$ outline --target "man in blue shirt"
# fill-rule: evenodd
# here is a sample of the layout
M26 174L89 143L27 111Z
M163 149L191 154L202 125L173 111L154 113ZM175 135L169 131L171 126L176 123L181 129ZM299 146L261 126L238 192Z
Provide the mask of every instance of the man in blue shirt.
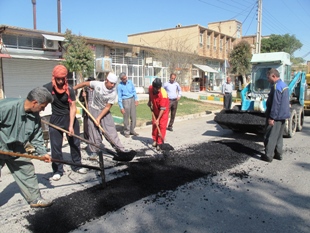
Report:
M273 68L267 72L268 81L272 84L271 88L266 104L267 107L266 112L266 131L264 136L265 154L261 159L265 161L270 162L274 159L282 160L283 148L283 133L286 119L290 118L290 113L289 90L287 84L283 82L280 78L279 72Z
M180 85L175 81L176 77L176 75L175 73L171 73L170 76L170 80L164 84L164 88L166 91L167 92L170 104L170 112L171 112L170 116L170 120L167 128L169 131L173 131L173 125L175 118L178 105L178 101L180 100L182 93Z
M130 81L126 75L127 74L123 72L119 74L119 79L120 77L121 81L118 85L117 89L118 95L118 102L120 109L121 113L123 114L124 130L124 135L127 139L131 135L137 136L139 134L135 132L136 122L136 107L138 104L138 98L136 92L136 90L131 80ZM129 120L130 118L130 122L129 124Z

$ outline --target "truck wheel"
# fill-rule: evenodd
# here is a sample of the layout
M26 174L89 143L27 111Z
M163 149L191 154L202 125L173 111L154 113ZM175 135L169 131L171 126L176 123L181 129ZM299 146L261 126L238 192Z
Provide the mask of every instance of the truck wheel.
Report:
M300 106L297 109L296 107L297 118L297 122L296 131L301 131L303 127L304 119L304 108Z
M235 105L232 109L232 110L237 111L241 111L241 105Z
M294 135L296 131L297 125L297 114L295 109L291 109L291 115L289 119L288 120L287 119L285 123L284 136L285 136L289 138L292 138Z

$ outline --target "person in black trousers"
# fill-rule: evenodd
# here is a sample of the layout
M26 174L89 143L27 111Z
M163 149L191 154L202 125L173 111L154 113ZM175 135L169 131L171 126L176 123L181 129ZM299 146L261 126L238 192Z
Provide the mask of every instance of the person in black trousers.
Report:
M80 139L75 137L71 136L72 134L79 135L80 133L80 128L78 120L76 118L76 101L74 89L68 85L67 76L68 72L65 66L61 65L56 65L53 70L52 77L52 82L44 85L52 94L54 98L52 105L52 114L49 122L55 125L70 132L70 134L66 135L70 147L70 151L71 157L73 163L81 164ZM49 131L51 150L51 155L53 159L63 160L62 148L63 140L63 132L59 130L49 126ZM63 164L55 162L52 163L53 175L52 179L56 181L60 180L64 172ZM75 166L71 166L71 169L76 172L83 174L87 174L87 169Z

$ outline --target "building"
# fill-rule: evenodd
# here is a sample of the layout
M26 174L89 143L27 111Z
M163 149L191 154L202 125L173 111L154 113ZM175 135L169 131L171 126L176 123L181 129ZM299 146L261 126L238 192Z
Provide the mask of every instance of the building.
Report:
M109 40L87 37L83 37L93 50L96 61L94 75L97 79L104 79L106 74L112 70L117 75L122 72L126 72L128 77L132 80L137 89L141 93L145 91L155 77L161 78L163 82L168 81L170 72L176 72L181 79L180 83L184 91L189 91L194 80L199 82L199 90L219 90L226 72L226 68L229 52L233 49L233 45L239 40L232 32L236 29L241 30L240 22L234 20L218 23L211 23L208 28L198 25L183 26L179 25L173 28L128 35L128 43L122 43ZM4 25L0 25L0 98L11 97L24 97L33 87L42 85L50 81L53 67L63 61L63 52L64 34ZM171 51L178 51L180 58L172 71L170 61L166 55ZM77 81L73 73L68 76L70 84L75 85ZM164 54L161 58L158 54Z
M161 30L151 31L128 35L128 43L140 46L146 46L168 50L180 51L184 53L189 53L198 55L200 59L199 63L193 63L191 69L191 74L186 73L185 76L200 80L200 90L212 89L213 90L218 90L222 84L226 72L225 65L227 62L230 51L233 49L233 45L240 40L242 33L242 24L236 20L209 23L207 28L199 25L183 26L179 24L175 27ZM183 79L181 82L181 86L185 86L192 80Z
M51 81L51 75L53 67L63 61L63 50L62 45L64 41L64 34L16 27L4 25L0 25L0 98L13 97L25 97L29 91L36 86L41 86L46 83ZM145 57L149 57L149 53L154 49L151 48L95 38L84 37L87 43L92 47L96 61L94 75L98 80L103 79L108 72L113 71L117 74L122 72L126 72L128 76L134 83L141 93L144 89L145 85L149 85L149 79L144 80L144 76L157 76L166 81L170 75L165 67L159 67L157 63L150 63L145 67ZM71 85L75 85L77 81L72 73L68 78Z

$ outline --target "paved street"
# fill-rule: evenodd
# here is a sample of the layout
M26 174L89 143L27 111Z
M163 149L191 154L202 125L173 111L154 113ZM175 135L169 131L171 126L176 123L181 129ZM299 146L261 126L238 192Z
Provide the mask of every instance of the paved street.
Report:
M260 160L258 156L251 157L244 163L214 176L202 178L181 186L176 189L142 199L87 223L73 232L217 232L309 232L310 224L309 206L310 180L310 154L309 150L310 118L306 116L303 131L296 134L293 139L284 139L285 149L284 160L267 163ZM173 145L176 150L188 147L193 144L216 140L222 141L226 139L238 140L242 135L233 134L230 130L223 130L213 122L214 114L206 115L194 115L176 120L173 132L167 132L166 143ZM11 175L5 166L2 170L2 180L0 187L1 194L0 203L0 232L29 232L26 227L28 223L25 216L36 213L23 199ZM69 166L65 166L66 173L59 182L49 180L51 176L51 165L35 160L34 162L39 179L42 195L46 198L54 199L97 185L99 181L95 171L90 171L86 176L72 172ZM120 135L121 140L127 148L138 149L144 148L146 157L159 157L163 156L151 147L151 126L136 129L140 136L130 138L126 138ZM106 155L105 162L107 182L118 177L126 166L114 166L118 164ZM262 146L259 136L250 134L246 136ZM83 162L96 166L95 162L89 162L83 150ZM65 156L68 156L68 145L64 145ZM131 163L138 162L138 157Z

